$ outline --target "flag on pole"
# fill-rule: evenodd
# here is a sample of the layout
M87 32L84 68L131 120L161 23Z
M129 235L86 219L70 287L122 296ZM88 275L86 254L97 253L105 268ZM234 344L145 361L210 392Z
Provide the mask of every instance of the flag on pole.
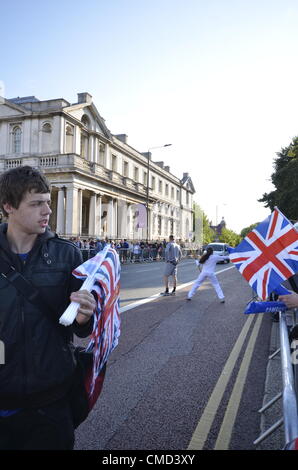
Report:
M298 272L298 234L288 219L276 207L270 216L258 225L254 230L250 232L238 246L230 251L230 259L236 266L242 275L249 283L253 289L262 300L266 299L272 291L280 288L280 284Z
M73 275L81 279L86 279L92 272L93 284L90 290L95 294L97 301L97 308L94 317L93 331L88 345L86 351L93 352L93 369L90 377L88 381L89 391L89 402L92 403L92 397L94 394L94 402L97 398L96 391L99 385L96 381L100 381L100 375L106 363L109 356L117 345L120 334L120 321L119 304L120 282L120 264L119 257L116 251L109 246L104 250L105 253L100 254L88 260L74 270ZM95 265L98 265L98 269L95 269ZM100 257L100 263L97 262Z

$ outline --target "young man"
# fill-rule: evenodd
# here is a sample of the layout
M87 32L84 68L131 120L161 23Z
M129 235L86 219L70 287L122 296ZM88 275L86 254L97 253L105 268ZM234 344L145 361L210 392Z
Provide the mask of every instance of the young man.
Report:
M88 291L78 291L82 283L71 274L73 269L82 263L82 257L79 249L71 242L61 239L47 228L51 212L50 205L50 186L45 177L38 171L28 166L11 169L0 175L0 206L9 223L0 224L0 257L12 268L11 272L19 273L39 290L43 303L38 305L31 302L22 294L11 280L0 274L0 338L5 348L5 363L0 366L0 449L72 449L74 442L74 431L71 412L68 400L68 393L73 381L75 366L71 344L73 332L82 337L88 336L92 329L92 317L96 303L93 297ZM72 299L80 304L75 322L71 327L59 326L59 318Z
M173 289L171 293L173 296L176 292L177 276L177 265L180 260L182 255L180 247L175 241L174 236L170 234L169 242L166 246L165 253L165 260L166 264L165 269L164 276L165 292L161 294L165 296L170 295L169 290L169 276L173 276Z

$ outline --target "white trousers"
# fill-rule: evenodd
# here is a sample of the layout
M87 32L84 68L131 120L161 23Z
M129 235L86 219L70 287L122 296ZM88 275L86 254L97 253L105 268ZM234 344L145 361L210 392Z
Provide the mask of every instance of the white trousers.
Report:
M220 285L216 276L214 273L202 272L194 283L191 289L188 294L188 298L192 298L196 291L201 285L203 283L205 279L209 279L213 286L219 299L224 299L224 295Z

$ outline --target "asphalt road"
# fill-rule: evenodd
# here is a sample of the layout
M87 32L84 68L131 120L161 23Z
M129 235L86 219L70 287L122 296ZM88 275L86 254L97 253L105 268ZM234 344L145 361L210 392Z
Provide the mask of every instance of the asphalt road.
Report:
M251 289L232 265L217 265L218 277L226 297L226 304L220 304L211 285L207 283L201 287L191 302L184 301L188 287L178 290L176 296L156 298L152 301L126 311L122 312L122 331L119 344L109 359L104 387L100 399L86 421L78 429L76 435L76 449L130 450L243 449L254 449L253 442L260 434L260 417L257 411L262 405L270 340L271 318L265 315L247 316L243 315L244 307L251 297ZM161 292L163 269L162 263L123 266L121 285L122 307ZM191 282L198 275L193 260L185 260L179 267L179 284Z
M152 263L145 263L123 264L121 270L121 293L120 306L123 307L127 305L141 300L164 291L163 276L165 264L164 262L154 262ZM199 273L194 260L192 259L185 259L179 264L178 271L178 283L179 285L193 281L197 277ZM217 271L221 270L226 267L231 265L226 264L217 264Z

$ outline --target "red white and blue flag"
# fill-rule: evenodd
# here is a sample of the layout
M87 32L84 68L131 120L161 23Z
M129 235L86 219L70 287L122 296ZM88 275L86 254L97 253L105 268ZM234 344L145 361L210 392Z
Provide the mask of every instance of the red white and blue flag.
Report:
M298 233L288 219L282 214L278 208L275 208L271 215L257 226L254 230L250 232L238 246L230 251L230 259L236 266L242 275L249 283L253 289L262 300L266 299L272 291L278 291L280 284L298 272Z
M117 345L120 334L120 320L119 305L120 283L120 265L119 256L114 249L108 247L105 250L94 257L85 262L73 271L73 275L81 279L86 279L91 273L94 281L91 291L94 293L97 299L97 308L94 317L93 331L88 345L85 351L93 351L94 358L93 363L93 370L89 382L89 403L92 399L93 393L95 402L97 398L96 389L103 384L97 384L97 380L106 363L109 356ZM94 274L95 264L99 267Z

